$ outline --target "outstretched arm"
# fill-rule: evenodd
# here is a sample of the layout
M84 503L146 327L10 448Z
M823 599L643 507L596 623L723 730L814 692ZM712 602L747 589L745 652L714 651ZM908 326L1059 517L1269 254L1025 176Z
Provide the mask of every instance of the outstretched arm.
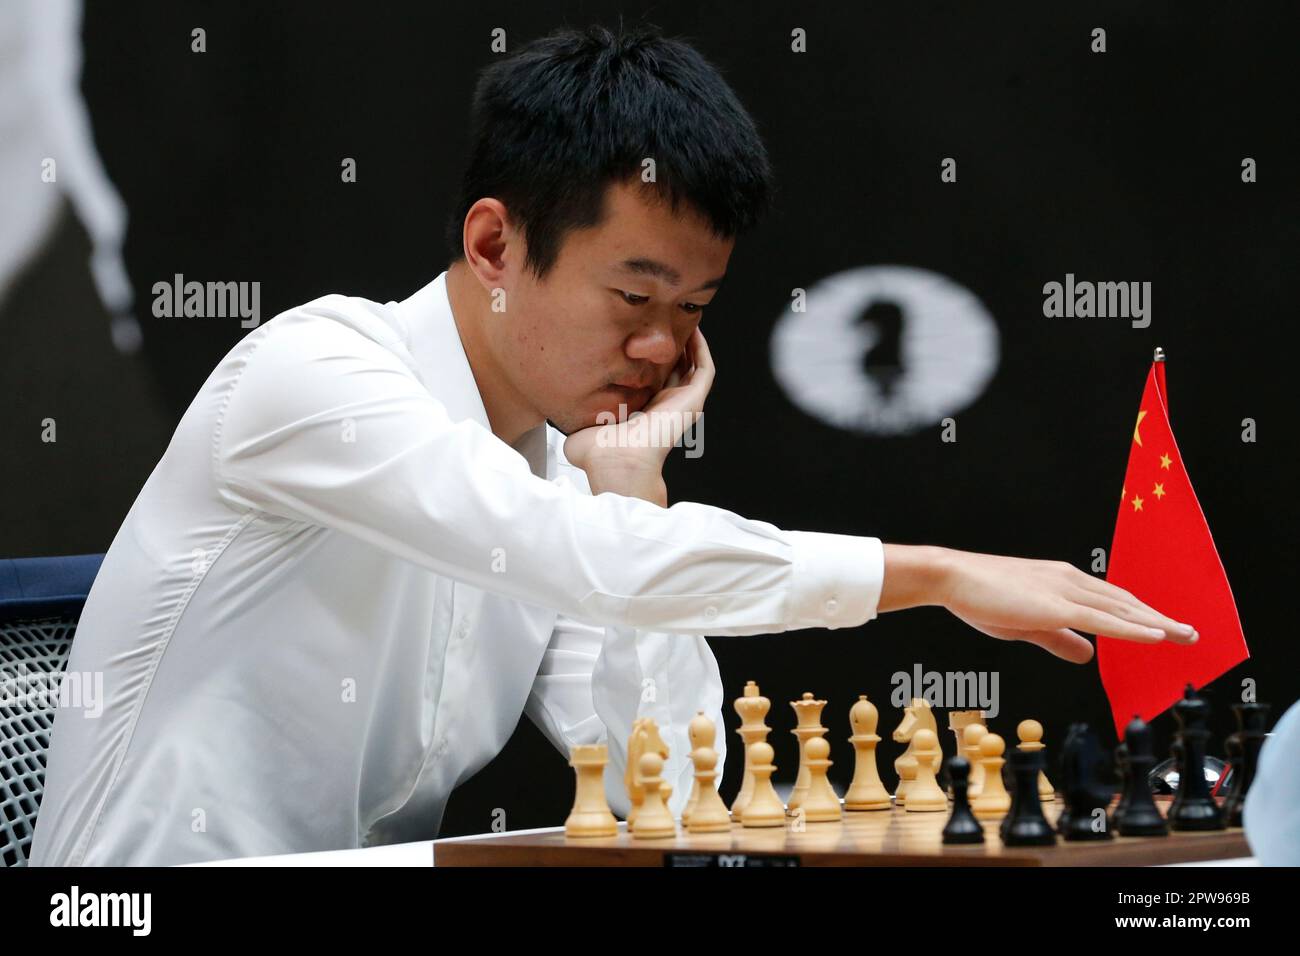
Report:
M1168 640L1183 644L1194 643L1198 636L1191 625L1175 621L1146 605L1125 590L1087 574L1065 562L1038 560L959 551L942 547L884 544L884 577L877 607L878 613L926 605L942 606L976 629L997 639L1029 641L1070 662L1085 663L1093 657L1093 645L1076 631L1148 643ZM671 445L656 446L629 440L636 433L623 422L587 428L570 436L565 445L566 456L587 473L593 493L609 491L665 505L668 497L660 474ZM641 414L664 416L667 423L692 421L701 415L716 372L703 334L695 331L677 371ZM680 430L653 427L648 434L680 437Z
M1028 641L1074 663L1085 663L1093 657L1093 646L1077 630L1147 643L1169 640L1183 644L1193 643L1199 638L1193 626L1174 621L1143 603L1126 590L1093 577L1066 562L1038 560L968 552L930 546L884 544L885 569L878 611L885 612L926 605L942 606L979 631L998 639Z

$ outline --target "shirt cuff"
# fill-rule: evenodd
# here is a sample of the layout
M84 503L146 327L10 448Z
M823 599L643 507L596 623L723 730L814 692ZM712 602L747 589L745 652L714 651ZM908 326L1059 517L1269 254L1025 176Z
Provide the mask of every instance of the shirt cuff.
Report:
M819 532L787 531L792 546L794 562L793 582L790 590L788 626L792 629L819 627L832 629L858 626L876 618L883 583L884 567L883 543L880 538Z

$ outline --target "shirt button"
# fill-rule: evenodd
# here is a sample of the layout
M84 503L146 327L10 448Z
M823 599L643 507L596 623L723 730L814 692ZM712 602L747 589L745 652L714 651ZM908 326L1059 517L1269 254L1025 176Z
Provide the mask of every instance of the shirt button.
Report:
M711 620L717 616L718 612L716 606L708 606L705 610L705 617Z
M838 608L838 602L833 598L826 601L825 608L826 612L831 615L835 614Z
M469 620L462 621L459 631L459 635L462 639L469 635L472 626Z

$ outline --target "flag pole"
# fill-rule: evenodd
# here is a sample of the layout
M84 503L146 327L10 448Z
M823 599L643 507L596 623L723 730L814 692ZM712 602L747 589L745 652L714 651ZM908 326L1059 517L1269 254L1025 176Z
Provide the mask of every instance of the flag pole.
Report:
M1155 377L1161 400L1165 407L1166 415L1168 415L1168 405L1165 376L1166 364L1166 355L1164 349L1158 346L1154 348L1153 363Z

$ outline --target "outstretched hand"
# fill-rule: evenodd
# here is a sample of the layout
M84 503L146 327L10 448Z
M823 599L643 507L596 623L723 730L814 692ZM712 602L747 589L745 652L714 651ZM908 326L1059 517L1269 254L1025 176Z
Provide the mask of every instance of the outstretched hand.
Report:
M1192 625L1175 621L1143 603L1126 590L1092 576L1066 562L1027 559L938 548L886 545L886 572L880 610L891 610L921 604L942 605L964 622L992 638L1032 642L1060 658L1076 663L1086 663L1094 656L1093 644L1077 631L1144 643L1167 641L1191 645L1200 637ZM895 579L891 587L891 563Z

